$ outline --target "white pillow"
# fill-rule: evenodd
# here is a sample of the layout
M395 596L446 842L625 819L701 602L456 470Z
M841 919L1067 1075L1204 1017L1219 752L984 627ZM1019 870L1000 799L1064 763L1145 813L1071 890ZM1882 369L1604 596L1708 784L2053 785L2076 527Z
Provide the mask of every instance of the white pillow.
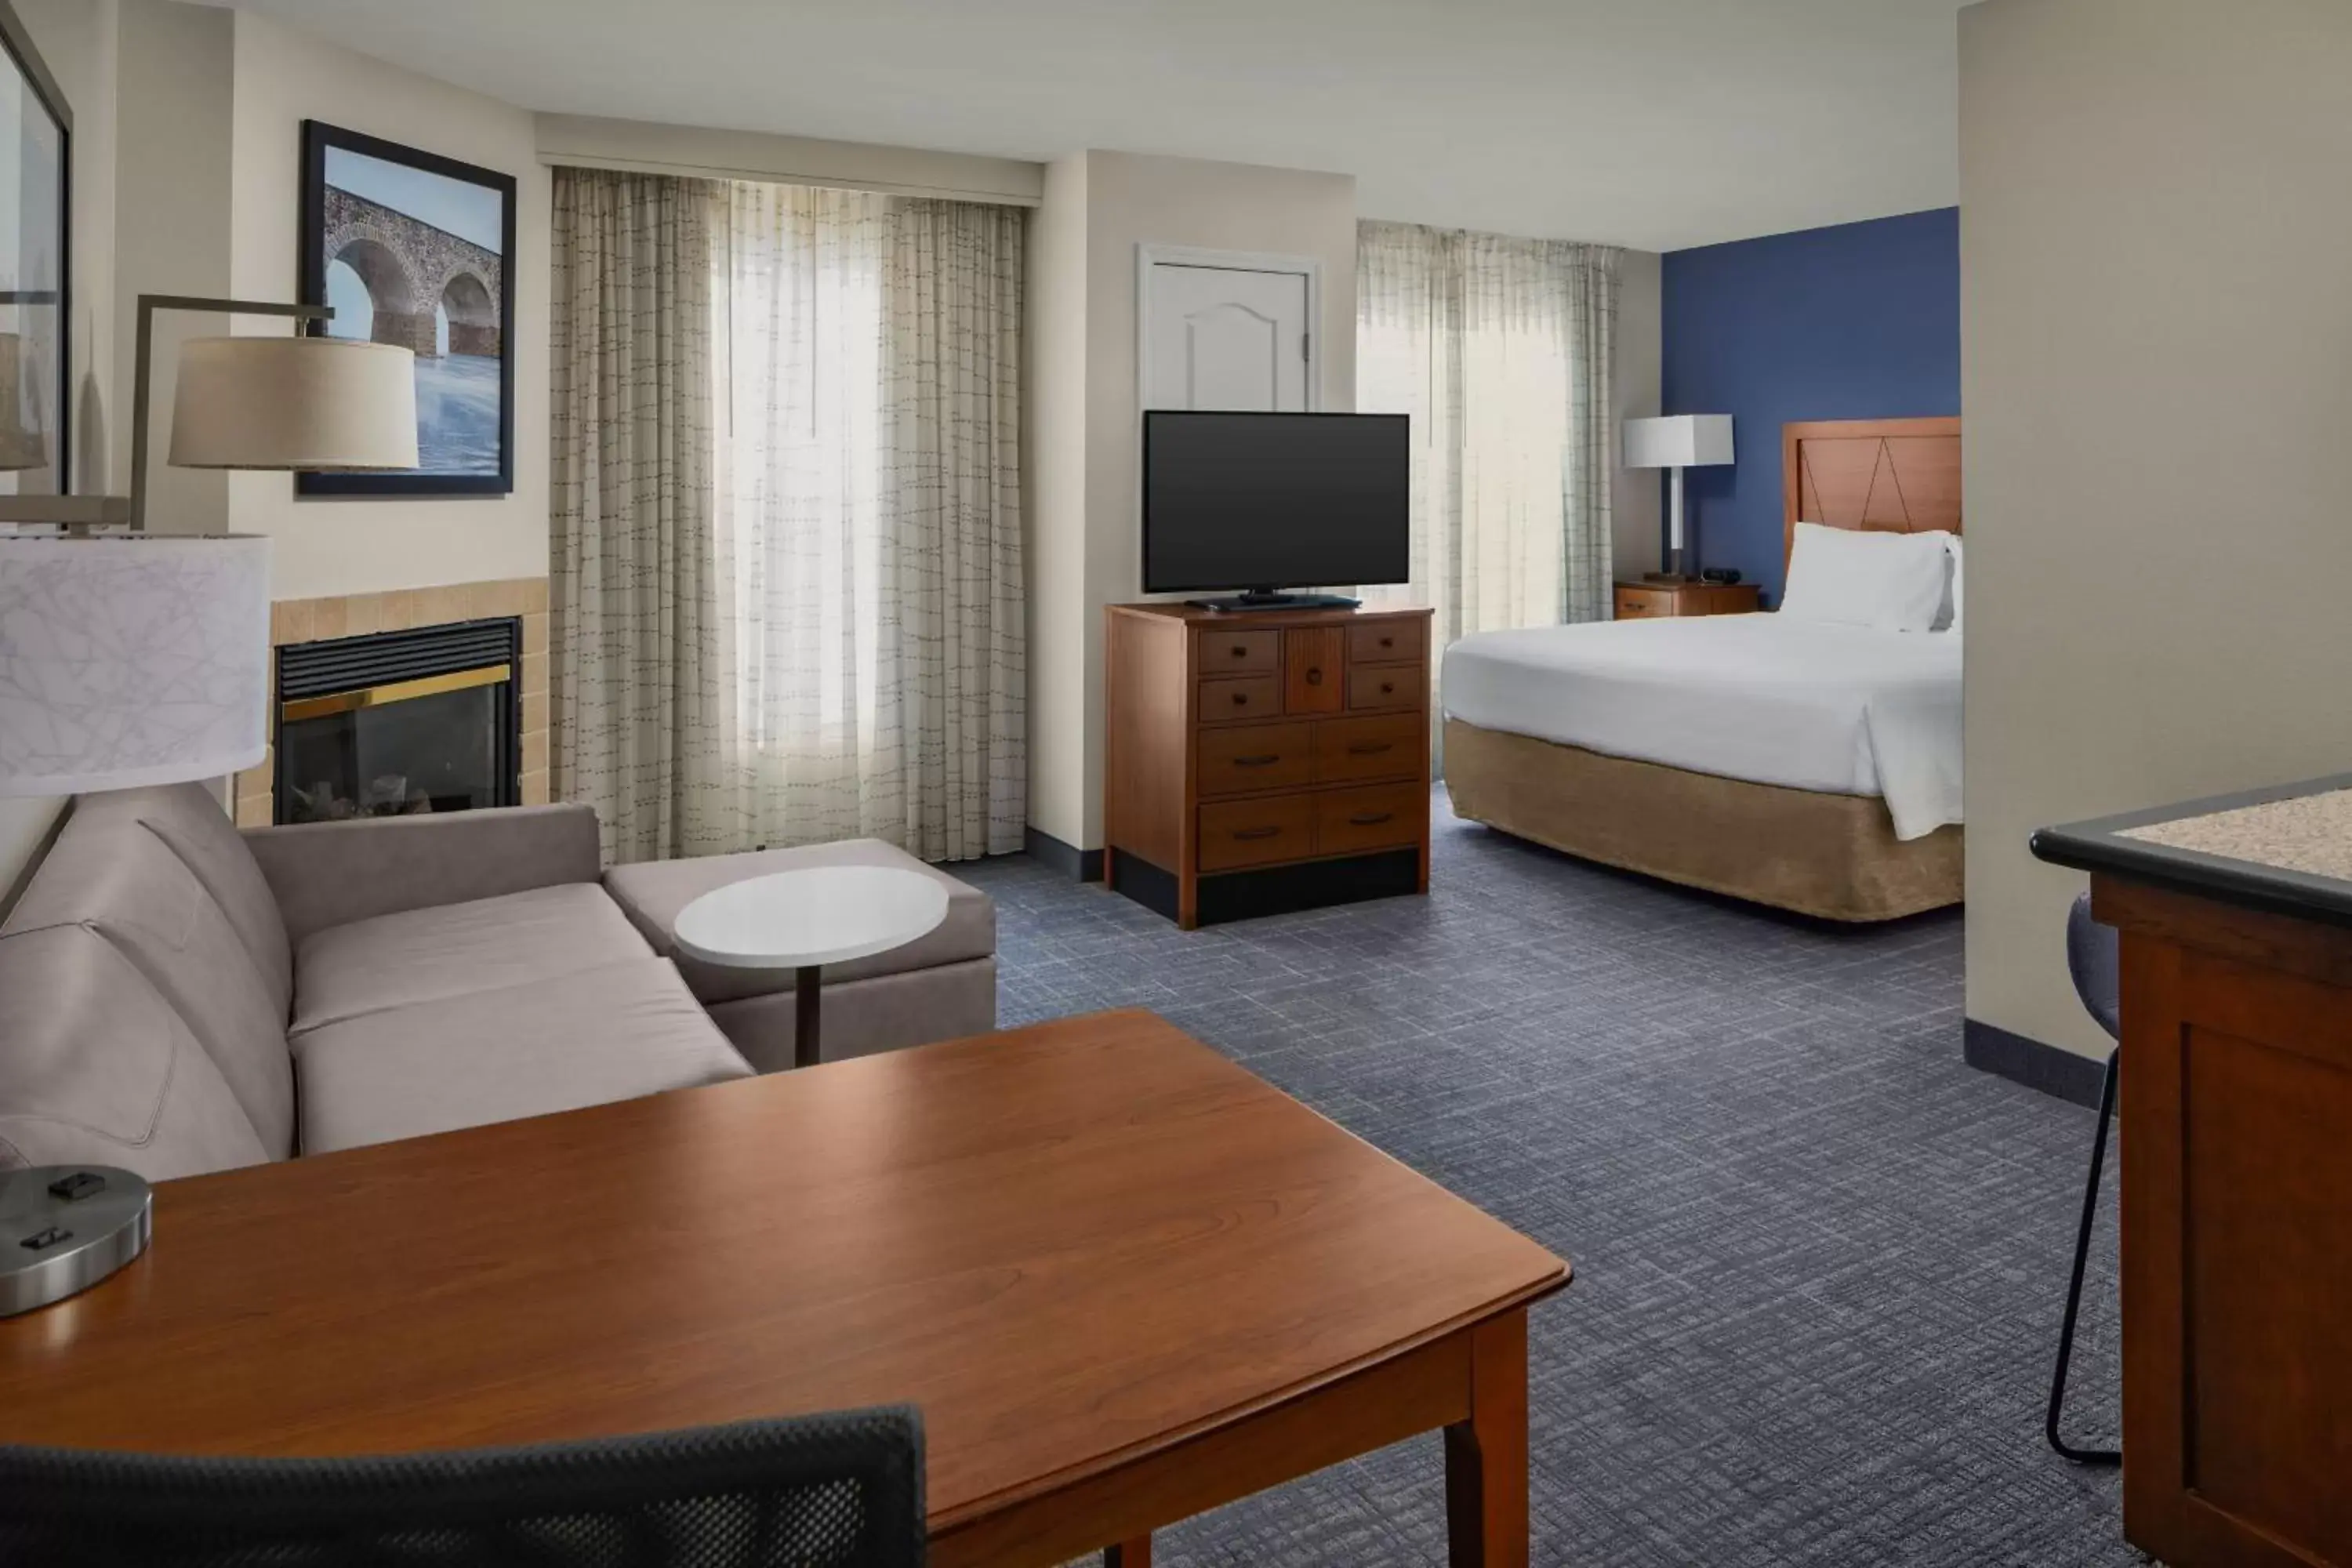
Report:
M1938 534L1912 534L1835 529L1813 523L1799 522L1780 613L1793 618L1901 632L1926 632L1933 626L1943 604L1950 559Z
M1949 608L1950 612L1946 629L1955 633L1961 632L1963 618L1964 552L1961 536L1948 535L1948 549L1950 556Z

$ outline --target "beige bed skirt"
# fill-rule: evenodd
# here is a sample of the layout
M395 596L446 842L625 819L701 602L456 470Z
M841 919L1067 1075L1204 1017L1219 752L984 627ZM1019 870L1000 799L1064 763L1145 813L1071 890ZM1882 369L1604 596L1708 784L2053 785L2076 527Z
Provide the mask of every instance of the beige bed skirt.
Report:
M1910 842L1896 839L1883 800L1744 782L1604 754L1448 720L1444 723L1444 778L1457 815L1572 855L1685 885L1829 920L1857 922L1890 920L1959 903L1963 897L1963 829L1953 825Z

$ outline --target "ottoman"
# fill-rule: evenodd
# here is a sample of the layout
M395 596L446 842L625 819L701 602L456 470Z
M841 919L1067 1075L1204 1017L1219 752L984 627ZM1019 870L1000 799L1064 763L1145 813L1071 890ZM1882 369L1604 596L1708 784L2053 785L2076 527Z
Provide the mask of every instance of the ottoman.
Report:
M613 867L604 873L604 888L657 953L673 960L693 994L739 1051L761 1072L789 1069L794 1065L794 978L791 970L760 971L709 965L677 951L674 930L677 915L698 897L725 885L777 871L833 865L886 866L910 870L939 880L949 892L949 911L938 928L904 947L825 968L822 1045L824 1059L831 1060L992 1031L996 1019L995 919L987 896L879 839L856 839L818 846Z

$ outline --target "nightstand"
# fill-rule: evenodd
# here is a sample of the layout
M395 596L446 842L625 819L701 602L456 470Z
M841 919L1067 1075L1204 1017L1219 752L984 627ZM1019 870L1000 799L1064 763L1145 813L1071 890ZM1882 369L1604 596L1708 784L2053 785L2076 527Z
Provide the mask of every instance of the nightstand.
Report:
M1693 582L1679 584L1621 581L1614 585L1614 618L1624 619L1753 613L1759 609L1759 588L1750 582L1726 585Z

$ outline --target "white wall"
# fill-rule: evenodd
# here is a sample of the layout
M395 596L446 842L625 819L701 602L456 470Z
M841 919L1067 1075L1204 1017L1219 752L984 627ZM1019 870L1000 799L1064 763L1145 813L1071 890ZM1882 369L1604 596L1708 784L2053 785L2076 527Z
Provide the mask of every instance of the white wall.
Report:
M77 370L73 406L76 489L100 492L107 489L109 433L115 420L112 389L115 155L118 0L16 0L17 14L63 95L74 121L71 313L68 325L70 363ZM26 868L44 843L65 803L61 797L0 798L0 912L5 910Z
M235 16L233 142L230 160L230 282L238 297L289 300L297 298L301 121L314 119L516 176L518 253L508 269L514 380L515 489L509 497L457 500L298 499L289 475L253 473L229 475L229 512L234 528L275 537L273 597L286 599L541 575L548 561L549 255L551 174L537 162L537 125L529 112L343 49L248 12ZM239 321L238 331L285 331L284 323Z
M1613 413L1620 425L1626 418L1654 416L1662 412L1663 300L1661 255L1629 249L1622 257L1612 374ZM1623 578L1660 568L1661 477L1656 471L1628 469L1619 465L1612 475L1612 542L1616 574ZM1622 458L1622 446L1612 428L1612 449Z
M1311 258L1320 262L1321 313L1316 327L1322 408L1352 409L1355 391L1355 183L1352 176L1097 151L1050 164L1031 247L1032 351L1066 397L1074 332L1083 331L1084 409L1052 403L1033 411L1033 446L1047 470L1033 470L1029 569L1036 642L1031 647L1031 824L1081 849L1102 845L1102 606L1140 597L1139 456L1136 307L1138 246L1149 242ZM1072 489L1071 441L1083 443L1083 486ZM1075 252L1083 229L1083 265Z
M2063 963L2063 917L2082 879L2030 859L2025 837L2038 825L2345 770L2352 752L2352 625L2341 587L2352 567L2344 457L2352 423L2352 8L2338 0L1987 0L1961 14L1962 289L1969 584L1967 650L1968 1012L1970 1018L2086 1053L2106 1048L2074 999Z

